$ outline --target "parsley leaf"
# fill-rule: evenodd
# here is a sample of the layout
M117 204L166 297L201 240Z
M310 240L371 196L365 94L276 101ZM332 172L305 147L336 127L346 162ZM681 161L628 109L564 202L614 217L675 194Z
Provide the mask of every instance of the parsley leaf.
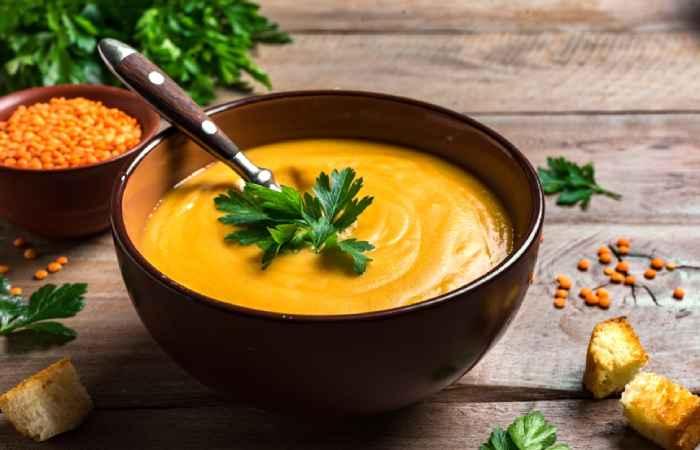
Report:
M505 431L498 427L494 429L490 436L488 441L482 444L478 450L570 450L568 445L561 443L557 443L556 431L556 427L550 424L539 411L533 411L528 414L517 418Z
M217 209L225 214L218 219L221 223L238 227L224 238L228 241L242 245L256 245L263 251L262 260L263 269L267 268L277 255L307 247L318 253L328 250L336 250L350 258L355 272L362 275L371 259L365 253L375 248L371 243L351 238L339 239L339 235L357 220L358 216L372 203L373 197L356 198L363 185L363 178L357 178L354 169L346 168L340 171L334 170L329 174L321 173L316 180L311 193L301 193L290 187L282 186L281 191L275 191L253 183L246 183L242 191L231 189L215 198L214 202Z
M291 42L291 38L263 15L257 3L247 0L140 0L29 0L15 1L1 0L0 5L0 94L34 86L67 83L114 83L118 82L102 64L96 51L96 44L99 39L107 37L120 39L140 50L161 67L199 103L206 103L214 99L214 89L219 86L249 90L253 87L243 79L246 75L269 89L271 85L268 75L255 63L253 51L257 44L283 44Z
M591 163L581 166L562 157L555 158L551 157L547 159L548 168L538 167L538 174L546 195L559 194L556 204L564 206L580 205L581 209L585 209L589 206L592 196L598 194L607 196L616 200L621 199L621 195L607 190L598 185L595 179L595 170Z
M10 286L7 279L0 275L0 336L22 331L53 335L65 341L73 339L76 335L75 331L51 319L69 318L74 316L84 308L84 295L87 289L87 284L65 284L59 287L48 284L35 291L27 303L19 296L10 295Z
M478 450L517 450L517 449L508 435L505 431L497 427L491 434L489 440L485 443L480 446Z

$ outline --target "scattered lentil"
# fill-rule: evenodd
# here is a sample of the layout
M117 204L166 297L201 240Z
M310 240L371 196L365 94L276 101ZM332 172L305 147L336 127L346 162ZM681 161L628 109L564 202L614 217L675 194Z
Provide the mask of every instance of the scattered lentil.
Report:
M586 305L590 306L594 306L599 304L599 297L592 292L590 292L587 296L586 294L585 301Z
M644 276L645 278L650 280L655 278L657 273L656 270L650 268L646 270L645 269Z
M666 269L670 271L672 271L676 269L677 268L677 264L672 262L667 262L666 265Z
M612 274L611 278L611 282L617 284L619 284L623 282L625 278L623 274L616 272Z
M665 261L661 258L656 257L658 258L653 258L650 263L650 267L658 271L663 269L665 265Z
M631 245L631 242L629 238L620 237L617 241L617 246L620 247L628 247L628 249Z
M604 268L603 272L606 276L610 276L614 274L615 273L614 269L610 267L605 267L607 268Z
M630 251L630 248L626 246L620 246L622 247L618 247L618 250L619 254L624 255L628 255Z
M624 284L630 286L631 286L635 285L636 281L636 278L632 275L627 275L624 280Z
M6 273L10 271L10 267L7 265L0 265L0 275L6 274Z
M62 265L64 265L68 264L69 260L70 259L66 256L60 256L54 261Z
M628 262L626 261L621 261L616 265L615 269L617 272L625 274L629 272L630 267Z
M28 260L31 260L36 259L38 255L36 250L33 248L27 248L23 253L24 258Z
M566 303L566 299L561 297L555 297L554 301L553 302L554 306L558 309L561 309L565 307Z
M609 297L605 297L603 298L599 298L598 306L603 309L607 309L610 307L611 303L611 299Z
M584 258L579 261L577 266L579 270L583 271L587 271L589 269L590 265L590 261L587 259Z
M571 278L566 275L559 275L555 278L558 284L561 289L567 289L567 290L571 288L572 284Z
M591 295L593 295L593 293L591 289L586 287L582 288L581 288L579 292L579 296L583 299L585 299Z
M34 275L34 278L38 280L42 280L46 278L48 276L48 272L46 270L40 269L42 270L37 270Z
M23 292L22 288L18 287L12 287L9 292L10 292L10 294L14 296L18 296L22 294Z
M555 292L555 297L562 298L567 298L569 294L569 290L559 289Z
M599 256L599 262L602 264L608 264L612 261L612 257L610 253L604 253Z
M13 240L13 246L17 248L21 248L25 246L26 242L24 238L20 237L18 237Z
M682 300L684 298L685 294L685 292L683 288L677 287L679 288L674 289L673 293L673 297L678 300Z
M57 262L52 262L48 264L47 269L49 273L55 273L61 270L62 268L61 264L60 264Z

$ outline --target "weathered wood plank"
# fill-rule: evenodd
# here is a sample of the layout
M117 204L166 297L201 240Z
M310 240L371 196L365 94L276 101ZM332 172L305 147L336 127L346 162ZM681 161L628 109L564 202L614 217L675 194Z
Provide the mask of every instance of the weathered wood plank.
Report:
M448 404L430 403L418 405L398 412L377 417L320 422L299 418L281 417L256 411L226 406L202 408L123 410L96 410L82 428L55 438L45 443L37 444L16 435L4 419L0 417L0 440L5 450L34 449L118 449L137 448L160 449L224 449L233 448L244 450L289 449L380 450L474 450L486 439L494 426L507 426L517 416L533 409L541 410L558 428L559 439L575 449L620 450L650 450L658 448L640 437L626 425L616 400L598 402L589 401L523 402L467 404Z
M548 200L547 223L571 223L592 222L622 224L697 223L700 218L700 115L653 115L619 116L603 115L583 116L573 115L555 117L549 116L513 117L481 116L476 117L504 135L523 151L535 166L545 166L547 157L563 155L579 163L594 162L598 181L607 188L623 194L623 201L619 202L605 197L595 197L586 213L576 208L571 209L556 207L553 198Z
M456 36L447 34L415 35L300 35L292 46L267 46L260 48L259 63L269 71L276 90L334 88L369 90L409 96L436 103L463 112L492 112L525 113L535 111L559 112L576 111L699 111L700 93L694 86L700 74L700 48L697 37L690 32L632 33L586 33L488 34ZM221 91L221 99L236 97L232 92Z
M438 3L428 0L355 0L351 2L343 1L307 0L302 4L281 0L265 0L262 4L264 13L269 15L285 28L295 32L314 31L344 31L369 30L382 33L398 31L417 32L448 30L460 32L511 31L525 32L548 30L652 30L685 28L693 25L693 0L646 0L642 2L632 2L625 0L528 0L515 2L507 0L449 0Z

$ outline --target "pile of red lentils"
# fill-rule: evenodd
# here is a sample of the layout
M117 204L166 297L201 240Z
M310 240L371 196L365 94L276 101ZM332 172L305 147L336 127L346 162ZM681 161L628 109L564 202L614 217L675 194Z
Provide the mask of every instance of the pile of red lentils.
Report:
M38 270L34 273L34 278L37 280L42 280L48 277L49 273L56 273L62 270L64 266L68 264L69 260L67 256L60 256L53 261L47 264L47 266ZM13 246L23 251L23 257L27 260L34 260L39 256L37 250L33 247L22 237L17 237L13 242ZM10 271L10 266L5 264L0 264L0 275L4 275ZM18 287L12 287L10 291L11 295L22 295L22 289Z
M613 260L613 250L608 246L601 246L597 253L599 263L604 266L603 273L612 284L623 284L633 288L638 285L636 277L630 273L630 267L629 262L621 259L614 267L609 266ZM603 309L609 309L612 299L610 292L604 287L591 288L584 287L579 290L579 296L589 306L597 306ZM554 299L554 306L559 309L564 308L573 284L569 276L561 274L556 277L557 288ZM653 280L659 271L665 270L672 271L678 267L676 263L666 261L658 257L651 257L649 266L643 273L644 279ZM623 257L630 254L631 242L629 238L619 238L616 243L616 250L618 256ZM585 258L578 261L577 268L581 271L588 271L591 267L591 261ZM676 300L682 300L686 294L683 288L678 287L673 290L672 295Z
M20 106L6 122L0 122L0 165L11 167L37 169L41 170L71 168L92 164L119 156L140 143L142 130L137 120L117 108L109 108L100 102L90 100L83 98L53 98L47 103L37 103L28 107Z

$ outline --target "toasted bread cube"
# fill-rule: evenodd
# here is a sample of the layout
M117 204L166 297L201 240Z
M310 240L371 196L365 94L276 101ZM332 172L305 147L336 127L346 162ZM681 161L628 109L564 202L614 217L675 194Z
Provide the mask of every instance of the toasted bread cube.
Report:
M595 397L601 399L616 393L622 392L625 386L639 371L648 362L648 356L641 344L637 335L625 317L618 317L601 322L595 326L588 347L586 368L584 375L584 385Z
M642 372L638 374L627 386L621 397L624 413L633 428L639 433L667 450L694 450L700 443L700 398L681 386L664 377L651 373Z
M93 407L92 401L79 379L77 372L69 359L63 359L30 377L0 397L0 408L2 412L10 422L20 433L37 441L44 441L56 435L75 428L81 423Z

